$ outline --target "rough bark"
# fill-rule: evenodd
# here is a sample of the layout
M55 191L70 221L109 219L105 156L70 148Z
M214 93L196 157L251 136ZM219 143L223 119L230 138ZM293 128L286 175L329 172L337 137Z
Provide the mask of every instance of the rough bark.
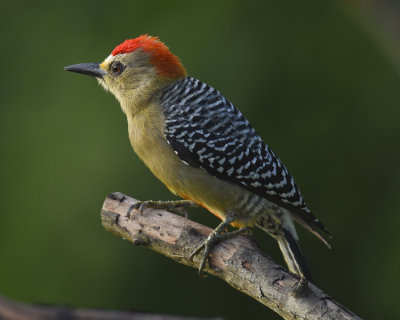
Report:
M238 236L231 239L220 242L212 249L205 271L222 279L236 289L250 296L273 310L285 319L361 319L311 283L299 286L299 278L275 263L260 250L250 236ZM120 193L112 193L106 199L101 213L102 223L106 230L128 240L137 245L143 246L156 251L181 263L198 269L200 257L196 256L192 262L189 258L190 254L208 235L212 229L175 214L163 210L147 208L141 212L135 209L129 210L138 201Z

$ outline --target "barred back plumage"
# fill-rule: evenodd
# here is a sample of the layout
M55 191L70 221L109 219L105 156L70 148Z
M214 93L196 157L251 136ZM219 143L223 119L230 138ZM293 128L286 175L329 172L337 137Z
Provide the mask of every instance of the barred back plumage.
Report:
M163 90L161 102L165 118L165 134L169 144L185 163L194 167L199 167L218 178L238 184L250 191L287 209L309 226L318 228L327 233L327 229L311 212L306 205L302 195L295 182L282 162L269 147L262 140L248 121L234 105L215 89L197 79L190 77L186 77Z

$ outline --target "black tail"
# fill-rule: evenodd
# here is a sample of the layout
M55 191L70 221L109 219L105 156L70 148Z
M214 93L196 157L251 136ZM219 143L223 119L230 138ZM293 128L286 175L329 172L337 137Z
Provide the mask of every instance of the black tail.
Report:
M303 277L312 282L312 278L308 267L297 241L293 236L290 231L282 227L282 235L277 237L278 243L283 255L289 270L290 271L299 275Z

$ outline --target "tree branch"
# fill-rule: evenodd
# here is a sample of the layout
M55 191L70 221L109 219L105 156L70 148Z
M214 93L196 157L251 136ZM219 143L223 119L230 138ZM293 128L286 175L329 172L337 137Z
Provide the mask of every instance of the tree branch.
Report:
M72 320L207 320L206 318L188 317L177 316L128 311L122 311L98 309L76 309L64 306L56 306L40 304L32 304L17 302L0 296L0 319L5 320ZM215 318L212 320L223 320L220 318Z
M250 296L276 312L285 319L305 319L309 320L318 319L361 319L309 282L303 286L301 292L298 290L299 278L287 271L282 267L276 264L259 249L249 236L238 236L218 243L213 249L208 260L210 265L205 268L205 271L222 279L238 290ZM195 268L199 267L200 257L195 257L194 261L190 261L189 257L191 252L208 236L212 229L182 217L166 211L148 208L141 213L137 210L129 211L130 207L138 201L119 192L110 194L106 199L101 212L102 223L106 230L128 240L137 245L144 246L160 253L178 262Z

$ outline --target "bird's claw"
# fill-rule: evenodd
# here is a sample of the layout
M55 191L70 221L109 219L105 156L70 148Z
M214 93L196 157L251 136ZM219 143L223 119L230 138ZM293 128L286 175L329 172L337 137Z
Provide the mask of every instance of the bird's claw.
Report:
M148 204L147 201L139 201L141 202L137 202L134 206L134 209L138 210L140 213L141 215L145 209L148 208Z
M140 214L142 214L145 208L144 206L144 202L140 201L137 201L137 202L131 205L128 209L126 214L128 218L131 218L131 212L134 210L139 210Z
M302 277L295 283L295 284L293 288L292 295L297 298L300 297L304 296L307 291L309 288L309 284L308 280Z
M206 240L191 253L189 258L191 262L197 254L199 254L202 249L205 249L199 265L198 273L200 277L207 277L203 273L203 271L206 266L207 261L210 253L212 249L216 242L219 242L226 239L229 239L239 234L247 234L252 233L250 229L246 227L230 232L222 233L223 234L214 231L208 236Z
M203 273L203 271L207 262L209 253L211 250L211 245L212 244L208 243L209 238L206 239L206 240L191 253L189 258L192 263L194 258L197 255L204 249L204 253L202 257L199 265L198 274L201 278L205 278L208 276Z
M199 246L191 253L189 258L192 263L194 258L205 246L204 242Z

